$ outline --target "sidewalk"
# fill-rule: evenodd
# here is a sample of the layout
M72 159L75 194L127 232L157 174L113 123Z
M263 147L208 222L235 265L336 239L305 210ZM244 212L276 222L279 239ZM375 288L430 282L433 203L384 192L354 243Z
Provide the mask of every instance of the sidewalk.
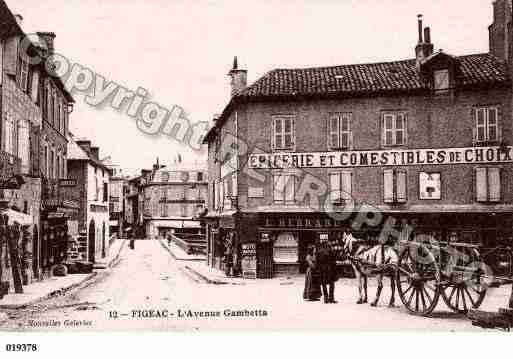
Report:
M171 255L175 259L182 262L182 267L186 273L201 282L205 282L209 284L215 284L222 285L226 284L237 285L244 285L260 283L287 285L303 281L303 276L268 279L264 280L250 279L246 279L238 277L227 277L223 271L210 267L206 263L206 257L203 255L189 255L179 247L172 243L170 244L165 240L159 239L161 244Z
M168 241L163 239L156 239L159 240L161 244L176 260L185 261L205 261L207 256L203 255L193 255L187 254L184 250L173 243L168 243Z
M16 309L36 303L49 298L57 294L62 294L79 286L86 281L96 276L97 272L86 274L71 274L64 277L51 277L40 282L36 282L23 287L24 293L20 294L10 293L0 300L0 309ZM108 255L105 260L106 267L110 267L115 264L124 246L126 241L122 239L117 239L111 246ZM1 320L1 312L0 314L0 322Z

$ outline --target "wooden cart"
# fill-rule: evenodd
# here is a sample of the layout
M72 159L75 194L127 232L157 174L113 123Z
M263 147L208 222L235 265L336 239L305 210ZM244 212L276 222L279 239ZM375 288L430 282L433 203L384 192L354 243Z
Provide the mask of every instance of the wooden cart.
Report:
M399 260L397 270L397 283L399 295L405 307L412 313L425 316L431 314L436 307L441 297L447 306L456 313L466 313L470 310L479 308L485 298L488 287L513 283L511 269L513 250L505 247L501 248L485 249L477 245L462 243L452 243L448 244L407 241L399 243ZM486 261L492 257L501 261L499 265Z

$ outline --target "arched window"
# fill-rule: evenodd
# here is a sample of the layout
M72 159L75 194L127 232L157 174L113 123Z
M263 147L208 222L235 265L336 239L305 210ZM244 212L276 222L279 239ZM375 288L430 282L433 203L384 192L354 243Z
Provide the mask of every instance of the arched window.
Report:
M280 233L274 243L273 252L273 258L275 263L297 263L299 258L298 251L298 242L294 234L290 233Z

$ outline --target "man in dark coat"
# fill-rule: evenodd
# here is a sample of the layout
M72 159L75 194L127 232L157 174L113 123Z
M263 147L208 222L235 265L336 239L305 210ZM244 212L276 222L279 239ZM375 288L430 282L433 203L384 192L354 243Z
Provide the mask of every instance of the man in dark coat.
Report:
M336 259L334 254L327 243L323 243L320 247L318 253L318 262L320 274L320 278L324 300L325 303L336 303L335 298L334 300L335 283L337 279L336 266Z

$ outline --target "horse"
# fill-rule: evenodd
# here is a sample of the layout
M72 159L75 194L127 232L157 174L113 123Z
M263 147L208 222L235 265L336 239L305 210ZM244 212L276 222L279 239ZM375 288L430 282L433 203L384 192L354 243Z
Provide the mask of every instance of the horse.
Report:
M375 299L370 305L376 307L379 301L383 285L383 280L384 276L390 277L391 291L391 295L389 307L395 307L395 279L399 257L395 249L388 245L382 244L372 246L364 244L362 240L356 238L351 234L343 233L343 244L343 253L350 261L358 282L359 297L357 304L368 303L367 292L367 285L368 277L373 274L377 274L378 286Z

